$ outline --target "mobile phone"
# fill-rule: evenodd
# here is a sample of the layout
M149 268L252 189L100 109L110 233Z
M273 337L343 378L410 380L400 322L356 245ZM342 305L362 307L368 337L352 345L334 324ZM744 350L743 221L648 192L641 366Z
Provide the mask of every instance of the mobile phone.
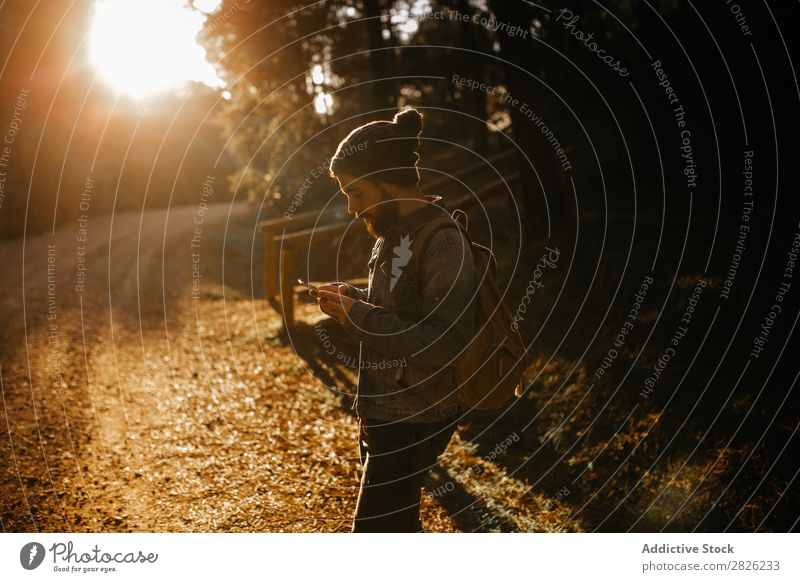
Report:
M317 286L311 284L299 278L296 280L303 286L316 293L318 290Z

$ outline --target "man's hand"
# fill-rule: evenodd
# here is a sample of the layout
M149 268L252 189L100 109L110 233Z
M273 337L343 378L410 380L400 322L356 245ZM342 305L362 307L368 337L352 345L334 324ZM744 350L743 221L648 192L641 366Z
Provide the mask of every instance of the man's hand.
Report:
M346 285L325 284L318 286L318 293L312 293L317 299L321 310L328 315L335 318L342 324L344 324L350 309L356 300L346 295L347 289Z

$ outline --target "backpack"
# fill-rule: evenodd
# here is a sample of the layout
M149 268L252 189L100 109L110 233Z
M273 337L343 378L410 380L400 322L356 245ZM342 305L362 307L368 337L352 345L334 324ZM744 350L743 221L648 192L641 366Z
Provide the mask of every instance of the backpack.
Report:
M521 395L521 377L527 363L526 350L521 336L516 326L512 327L513 315L503 300L496 283L497 264L493 252L488 248L472 241L467 234L468 220L464 210L456 209L451 216L440 216L423 225L414 240L415 256L422 258L414 262L419 281L422 281L422 264L427 244L440 227L457 225L470 243L480 286L475 298L475 335L469 344L469 355L466 365L455 367L455 375L461 401L472 409L489 410L501 408L513 397Z

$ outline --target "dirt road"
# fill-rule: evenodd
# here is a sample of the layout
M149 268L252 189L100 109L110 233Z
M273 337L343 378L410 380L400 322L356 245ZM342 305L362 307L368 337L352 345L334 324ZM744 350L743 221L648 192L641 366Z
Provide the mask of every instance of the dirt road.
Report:
M297 399L279 395L263 358L288 349L266 344L262 353L256 335L243 332L254 327L254 305L207 298L222 296L218 273L225 223L253 215L246 206L218 205L204 214L193 207L93 219L57 230L55 237L43 236L3 244L3 255L10 258L3 283L3 395L5 412L2 467L3 499L2 525L5 530L115 531L311 529L298 515L272 501L275 491L290 487L302 492L301 507L313 506L309 480L320 465L304 463L302 472L284 472L287 462L301 467L295 455L311 455L297 439L304 435L296 424L331 433L329 450L314 451L322 459L335 459L353 429L343 413L315 422L296 409ZM346 513L330 506L331 522L317 529L340 529L346 525ZM339 474L345 480L333 483L351 490L353 468L344 455L338 456L348 467ZM199 272L201 300L192 300L193 279ZM274 374L290 371L278 368L269 362ZM26 294L21 293L23 271Z

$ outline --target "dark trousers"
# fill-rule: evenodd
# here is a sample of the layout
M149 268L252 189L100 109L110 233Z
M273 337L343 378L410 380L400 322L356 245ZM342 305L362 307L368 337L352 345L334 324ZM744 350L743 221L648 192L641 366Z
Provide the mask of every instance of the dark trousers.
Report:
M352 532L423 532L419 515L419 507L422 484L428 471L435 463L439 455L445 450L456 427L455 416L432 423L407 423L359 419L359 450L363 471L352 528Z

